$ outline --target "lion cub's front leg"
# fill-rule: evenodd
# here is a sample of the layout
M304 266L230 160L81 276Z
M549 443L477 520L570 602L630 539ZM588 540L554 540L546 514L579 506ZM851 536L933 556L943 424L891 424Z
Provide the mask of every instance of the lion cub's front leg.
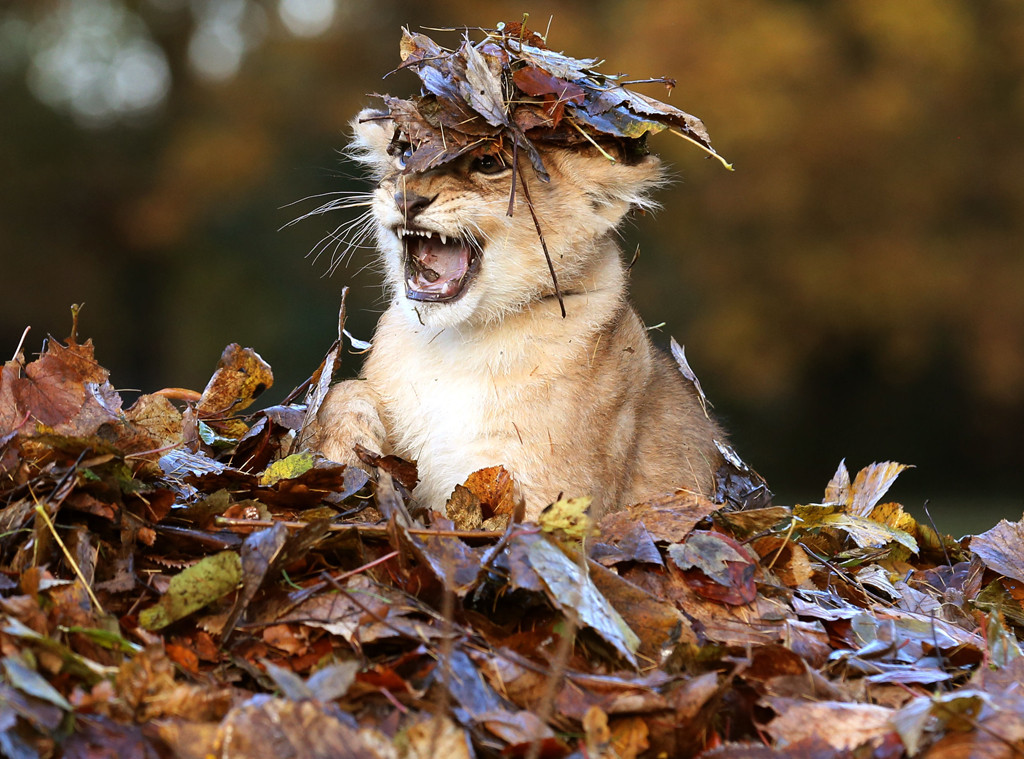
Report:
M380 398L367 381L350 380L339 383L330 389L317 414L317 434L314 444L328 459L348 465L363 466L353 449L357 444L377 453L385 453L387 434L380 413Z

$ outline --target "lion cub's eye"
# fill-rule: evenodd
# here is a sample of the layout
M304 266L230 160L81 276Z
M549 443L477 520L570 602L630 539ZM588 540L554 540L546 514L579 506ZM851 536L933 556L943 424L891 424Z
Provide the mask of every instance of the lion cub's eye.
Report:
M470 167L472 171L484 174L497 174L502 172L509 168L507 164L498 156L494 155L484 155L475 159Z
M413 147L407 144L402 152L397 154L396 159L399 168L404 169L411 158L413 153Z

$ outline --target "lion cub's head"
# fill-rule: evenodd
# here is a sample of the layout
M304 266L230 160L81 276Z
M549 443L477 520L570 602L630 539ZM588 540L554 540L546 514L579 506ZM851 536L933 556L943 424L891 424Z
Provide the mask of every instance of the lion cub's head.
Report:
M404 169L410 145L384 112L365 110L354 120L354 154L371 169L377 182L372 205L387 282L396 301L413 322L433 327L475 326L503 318L555 293L552 277L542 248L541 233L563 293L577 292L600 284L594 278L610 257L619 253L608 237L631 207L650 208L649 191L661 181L658 158L618 156L614 162L595 148L574 149L548 148L541 153L551 181L542 181L525 158L519 160L515 193L510 204L513 156L477 149L433 170L413 172ZM540 234L527 200L532 202Z

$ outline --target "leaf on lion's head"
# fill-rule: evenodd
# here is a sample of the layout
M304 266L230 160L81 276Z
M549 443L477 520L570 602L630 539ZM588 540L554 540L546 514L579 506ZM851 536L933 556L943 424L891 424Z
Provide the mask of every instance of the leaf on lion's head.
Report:
M413 150L404 171L415 172L439 167L476 148L512 156L522 151L542 178L546 176L538 145L570 146L592 144L614 161L606 146L619 144L623 156L646 154L646 135L668 130L692 142L731 169L710 145L708 133L700 119L668 104L626 88L624 77L597 72L598 59L577 59L547 48L544 38L519 24L500 24L494 29L480 30L485 38L474 43L466 33L457 49L445 49L428 36L404 29L400 47L401 69L410 69L421 79L423 94L407 99L382 96L393 122ZM663 78L644 81L664 83L671 90L675 80Z

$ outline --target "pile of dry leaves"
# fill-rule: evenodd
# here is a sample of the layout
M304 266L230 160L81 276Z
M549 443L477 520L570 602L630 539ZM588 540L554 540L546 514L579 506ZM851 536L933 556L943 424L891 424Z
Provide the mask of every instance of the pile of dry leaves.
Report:
M230 345L204 393L170 390L141 397L127 410L92 352L74 333L64 344L52 339L34 361L20 355L3 366L0 382L0 754L11 757L473 757L785 757L1020 756L1024 749L1024 662L1020 655L1024 527L1003 522L985 534L955 542L918 523L883 496L904 466L877 463L851 478L842 464L818 503L739 510L676 492L589 524L580 498L556 503L539 525L506 523L511 497L508 474L499 468L478 473L454 494L449 515L417 514L407 496L416 476L413 464L365 452L367 471L347 470L301 449L305 405L288 403L246 415L238 413L272 382L270 369L253 351ZM339 359L338 342L310 385L305 399L314 409Z

